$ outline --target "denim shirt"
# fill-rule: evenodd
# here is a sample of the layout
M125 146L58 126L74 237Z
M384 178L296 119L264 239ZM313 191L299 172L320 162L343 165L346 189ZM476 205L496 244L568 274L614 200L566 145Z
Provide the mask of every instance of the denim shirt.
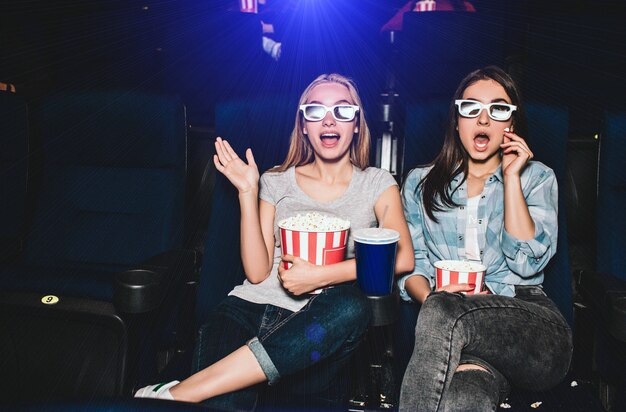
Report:
M486 180L478 205L478 241L482 263L486 266L485 284L492 293L507 296L515 296L515 285L541 285L543 281L543 270L556 251L557 239L557 214L558 188L554 172L542 163L531 160L521 174L522 191L535 226L534 238L526 241L518 240L504 229L504 188L501 167ZM433 222L426 214L422 200L422 191L418 184L432 167L421 167L411 171L407 177L402 192L404 211L410 231L414 248L415 266L414 272L399 279L398 284L402 300L411 300L404 287L407 278L416 275L425 276L433 289L435 285L435 270L433 263L439 260L465 260L465 242L464 238L466 222L467 186L462 174L455 177L451 185L452 199L460 206L433 213L440 223Z

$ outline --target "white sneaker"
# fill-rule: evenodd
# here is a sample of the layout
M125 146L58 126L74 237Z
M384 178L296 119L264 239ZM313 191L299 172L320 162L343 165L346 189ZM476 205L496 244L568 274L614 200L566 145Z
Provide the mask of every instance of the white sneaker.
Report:
M174 400L169 390L172 387L181 382L176 380L168 383L163 383L152 385L147 386L138 390L133 397L140 398L152 398L168 400Z

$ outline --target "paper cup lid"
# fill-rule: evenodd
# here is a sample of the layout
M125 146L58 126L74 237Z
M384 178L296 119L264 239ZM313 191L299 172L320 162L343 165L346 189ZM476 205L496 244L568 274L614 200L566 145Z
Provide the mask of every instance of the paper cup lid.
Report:
M392 229L380 228L373 227L375 228L365 228L357 230L353 234L353 239L361 243L374 244L385 244L395 242L400 239L400 233Z
M457 260L442 260L434 263L434 266L437 268L450 271L461 272L478 272L485 271L486 267L482 264L478 262L467 261Z

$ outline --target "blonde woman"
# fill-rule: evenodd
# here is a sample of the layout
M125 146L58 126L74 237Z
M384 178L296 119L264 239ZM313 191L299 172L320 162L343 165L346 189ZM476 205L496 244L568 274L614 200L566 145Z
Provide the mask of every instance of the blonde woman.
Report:
M360 341L368 325L370 314L367 299L354 284L356 273L353 241L349 235L346 261L331 265L316 266L297 257L281 254L277 223L285 218L309 211L317 211L350 221L351 231L376 225L386 209L385 226L401 233L396 260L396 273L410 272L413 267L412 245L402 208L399 189L391 175L386 171L368 166L370 137L359 96L353 83L340 74L320 75L302 92L287 157L283 164L265 173L260 178L251 149L246 150L246 164L233 150L227 141L217 138L214 165L238 190L241 209L241 256L247 280L233 290L217 308L201 333L194 368L199 371L184 381L146 387L137 392L136 396L196 402L207 400L206 404L224 409L248 410L254 408L261 383L276 384L281 378L290 382L304 378L306 386L323 388L328 386ZM282 268L281 260L293 264L289 269ZM324 287L320 294L309 293Z

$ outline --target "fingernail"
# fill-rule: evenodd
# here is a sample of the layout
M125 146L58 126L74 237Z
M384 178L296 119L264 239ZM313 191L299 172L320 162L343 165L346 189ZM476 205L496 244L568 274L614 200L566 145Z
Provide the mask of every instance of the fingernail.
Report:
M505 132L509 132L510 130L508 127L504 129Z
M476 288L476 284L474 283L469 283L468 285L472 288L470 289L474 289Z

